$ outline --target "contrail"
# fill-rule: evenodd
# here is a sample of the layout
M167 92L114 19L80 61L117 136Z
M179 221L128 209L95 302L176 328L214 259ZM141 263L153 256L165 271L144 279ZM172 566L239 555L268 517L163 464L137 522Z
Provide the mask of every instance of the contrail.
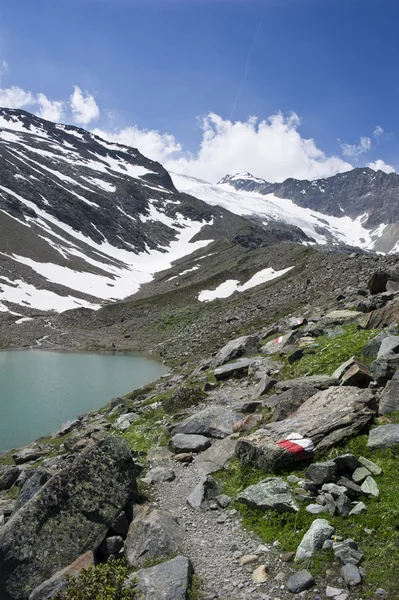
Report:
M244 74L237 94L230 114L230 120L231 122L242 92L248 76L250 64L253 52L256 46L263 24L266 15L267 3L266 1L263 11L262 16L257 28L254 39L250 48L246 61L245 65Z

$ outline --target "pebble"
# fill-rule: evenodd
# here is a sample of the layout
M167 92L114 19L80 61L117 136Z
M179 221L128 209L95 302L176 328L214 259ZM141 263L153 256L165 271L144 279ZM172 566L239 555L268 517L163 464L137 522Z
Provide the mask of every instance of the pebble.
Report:
M266 582L269 578L269 570L267 566L268 565L260 565L252 574L252 578L255 583L262 583Z

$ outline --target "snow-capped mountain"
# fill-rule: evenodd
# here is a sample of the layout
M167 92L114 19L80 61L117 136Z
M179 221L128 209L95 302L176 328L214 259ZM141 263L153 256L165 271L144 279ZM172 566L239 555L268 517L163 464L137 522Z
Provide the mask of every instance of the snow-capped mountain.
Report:
M177 190L168 173L161 165L144 157L138 150L106 141L82 129L48 122L21 110L0 109L0 312L20 313L19 308L62 311L79 307L97 308L105 301L121 300L137 292L141 284L150 281L155 273L169 268L172 262L204 247L214 240L227 236L235 243L249 246L269 244L282 238L304 240L302 232L293 234L290 228L276 234L216 206L212 206Z
M350 171L315 181L288 179L281 183L271 183L255 177L248 173L228 175L219 182L223 189L230 189L262 196L269 201L276 202L283 207L287 207L287 201L292 201L298 208L309 209L310 214L316 214L333 226L342 230L338 239L346 239L347 243L352 244L354 240L358 239L356 244L364 248L384 252L397 252L399 248L399 175L395 173L387 173L367 168L357 168Z

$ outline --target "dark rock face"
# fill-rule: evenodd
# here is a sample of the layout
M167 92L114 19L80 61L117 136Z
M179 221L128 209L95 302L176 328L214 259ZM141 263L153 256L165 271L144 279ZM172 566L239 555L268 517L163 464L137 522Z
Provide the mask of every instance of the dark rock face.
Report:
M130 450L124 441L116 438L108 438L83 453L69 466L51 478L34 497L25 504L3 528L0 537L0 589L5 591L12 600L25 600L33 589L70 564L82 554L95 548L102 540L115 519L128 501L137 495L134 464Z
M33 473L27 480L22 487L15 505L14 507L13 514L17 512L25 503L29 501L50 478L50 474L46 471L42 469L36 469Z

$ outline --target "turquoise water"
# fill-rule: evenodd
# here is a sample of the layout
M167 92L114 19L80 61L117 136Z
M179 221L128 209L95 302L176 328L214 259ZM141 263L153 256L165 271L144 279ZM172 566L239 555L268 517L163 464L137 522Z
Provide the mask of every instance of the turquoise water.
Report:
M62 353L31 350L24 351L0 351L0 451L18 447L29 443L41 436L49 435L63 423L85 412L100 408L109 402L113 397L122 395L157 379L165 372L165 368L158 363L140 355L99 354L81 353Z

